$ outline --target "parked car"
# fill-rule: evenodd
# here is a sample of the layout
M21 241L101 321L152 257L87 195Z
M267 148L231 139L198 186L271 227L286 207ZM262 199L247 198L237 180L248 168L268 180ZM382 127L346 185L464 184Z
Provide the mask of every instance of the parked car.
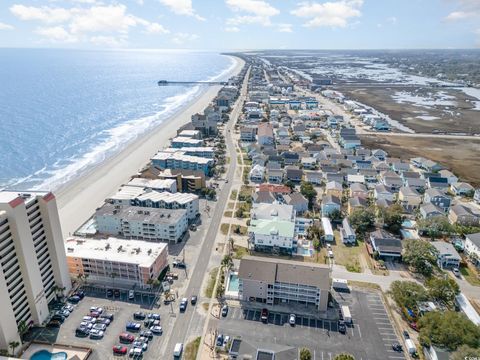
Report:
M153 339L153 332L150 330L142 330L139 335L142 337L144 337L150 340Z
M81 298L77 296L71 296L66 300L69 302L73 304L78 304L80 302Z
M268 317L269 313L268 309L264 308L261 311L261 321L265 323L269 322L268 321Z
M188 304L188 299L186 298L182 298L182 299L179 306L180 312L185 312Z
M343 320L339 320L338 323L338 331L343 334L347 333L346 332L346 326L344 321Z
M138 341L134 341L132 344L133 348L139 348L144 352L148 350L148 344L143 342Z
M113 290L111 289L107 289L106 293L107 297L113 297Z
M393 343L395 344L392 344L392 349L395 351L400 352L402 351L402 347L401 344L397 343Z
M148 319L158 320L162 319L161 318L160 314L155 313L151 313L147 315Z
M70 315L70 311L66 310L60 310L57 312L55 313L62 316L65 318L69 316Z
M135 339L136 338L132 335L128 333L122 333L119 335L119 339L120 343L127 343L129 344L132 343Z
M226 349L226 347L227 347L230 340L230 336L226 335L227 336L224 336L222 347Z
M101 318L97 318L95 323L98 324L103 324L107 326L109 326L111 322L110 320L106 318L100 317Z
M196 305L197 301L198 300L197 295L193 295L192 297L191 295L191 305Z
M81 299L83 299L85 296L85 292L83 290L79 290L73 294L75 295L73 296L77 296Z
M104 335L104 331L96 329L92 329L90 332L90 336L89 334L90 339L102 339Z
M111 323L114 319L114 315L110 313L103 313L101 316L101 318L104 318L110 320Z
M90 330L84 327L80 327L75 330L75 335L78 337L87 337L89 335L90 331Z
M129 352L129 357L136 358L141 358L143 356L143 352L142 349L138 348L131 348Z
M403 333L403 335L405 339L409 339L410 338L409 334L407 330L404 330Z
M222 317L226 317L228 313L228 305L224 305L221 310Z
M74 306L69 304L65 304L62 308L62 310L63 310L66 311L64 310L71 312L69 313L73 312L74 308Z
M47 323L46 327L49 328L59 328L61 326L61 322L57 320L51 320Z
M135 298L135 294L133 290L129 290L128 296L129 300L133 300Z
M129 331L136 332L140 330L141 329L141 325L140 323L132 322L127 322L126 326L126 330Z
M328 256L329 258L333 258L334 256L333 251L332 250L328 250Z
M127 354L128 350L129 349L125 346L117 345L115 346L113 346L113 353L119 355L123 355Z
M157 335L161 335L163 332L163 330L161 326L157 325L150 327L150 331L154 334Z
M452 270L453 274L457 277L460 278L461 276L460 272L458 268L454 267Z
M291 326L295 326L296 322L296 315L294 314L290 314L289 317L289 323Z
M56 314L51 317L51 320L55 320L60 322L63 323L65 319L64 315Z
M146 314L142 312L136 312L133 314L133 318L136 320L144 320L146 318Z
M93 329L102 330L100 331L105 331L107 327L105 324L99 323L97 323L93 325Z
M80 327L85 328L89 330L93 328L93 323L91 322L83 321L80 323Z
M120 291L117 289L115 289L114 292L114 297L120 297Z
M224 338L222 334L219 334L217 337L216 342L216 346L223 346L223 340Z

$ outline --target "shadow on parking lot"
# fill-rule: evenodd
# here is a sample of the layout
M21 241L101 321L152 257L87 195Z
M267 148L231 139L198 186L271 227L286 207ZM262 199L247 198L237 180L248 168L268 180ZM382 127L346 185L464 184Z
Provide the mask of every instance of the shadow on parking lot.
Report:
M58 328L33 327L23 336L24 342L30 342L35 341L40 342L44 342L52 344L57 342L58 334L61 329Z
M128 294L128 290L118 289L119 293L118 296L107 296L107 288L102 288L91 286L84 286L83 289L88 296L100 299L104 299L114 301L120 301L133 304L138 304L142 309L146 309L151 310L154 308L159 308L161 305L157 293L146 292L146 291L135 290L135 299L129 299Z
M295 326L298 326L308 327L322 329L329 331L338 332L338 326L336 321L327 320L321 319L317 319L313 317L306 316L302 316L296 315L295 320ZM286 324L294 327L294 325L289 323L290 314L281 312L269 312L267 323L278 326L283 326ZM261 321L261 310L255 309L243 309L243 319L251 321Z

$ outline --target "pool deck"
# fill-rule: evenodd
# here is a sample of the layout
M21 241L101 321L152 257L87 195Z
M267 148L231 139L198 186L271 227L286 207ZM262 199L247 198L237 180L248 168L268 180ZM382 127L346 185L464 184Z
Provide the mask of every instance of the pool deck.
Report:
M32 343L25 351L21 356L21 359L30 359L33 355L39 351L43 350L47 350L52 353L65 352L67 355L67 359L77 358L81 360L86 360L91 353L91 349L70 346L57 344L53 345L44 344L36 343Z

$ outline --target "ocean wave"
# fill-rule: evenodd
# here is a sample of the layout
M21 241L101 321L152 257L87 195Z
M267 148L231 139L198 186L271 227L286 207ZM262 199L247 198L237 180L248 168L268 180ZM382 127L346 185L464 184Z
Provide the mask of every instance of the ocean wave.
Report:
M50 169L44 168L34 174L19 180L16 185L31 181L34 176L41 181L32 187L33 190L48 189L53 190L78 177L81 173L95 165L97 165L120 150L143 134L148 130L153 128L159 125L190 101L198 96L200 92L200 87L196 86L187 91L177 95L166 98L161 105L162 109L155 114L127 121L111 129L105 130L106 139L100 143L95 145L90 151L78 157L73 157L69 159L62 159L62 164L66 160L69 162L66 166Z

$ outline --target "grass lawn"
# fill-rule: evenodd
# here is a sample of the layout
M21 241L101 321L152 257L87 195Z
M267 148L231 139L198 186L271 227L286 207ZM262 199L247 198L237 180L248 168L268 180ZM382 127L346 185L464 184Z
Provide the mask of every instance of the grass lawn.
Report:
M230 195L230 200L231 200L235 201L237 198L237 190L232 190L231 194Z
M243 235L247 235L247 230L249 229L245 226L237 225L232 225L232 231L234 234Z
M341 240L338 231L335 231L336 245L332 245L332 250L334 254L335 262L336 264L346 266L347 271L354 272L358 273L364 271L363 270L360 264L359 256L361 256L361 244L353 245L345 245Z
M220 230L223 235L227 235L228 233L228 229L229 231L230 224L226 223L222 223L220 227Z
M247 248L236 245L234 247L234 253L233 258L238 259L240 259L247 255L248 255L248 250Z
M184 359L187 360L195 360L197 356L197 353L199 349L200 345L201 337L197 337L193 341L188 343L185 347Z
M478 274L474 270L469 267L460 267L460 269L459 269L462 275L465 279L467 281L472 285L476 286L480 286L480 278Z
M205 296L209 298L211 298L212 297L216 279L219 270L217 266L217 268L212 269L210 273L210 277L209 277L207 286L205 290Z
M232 211L230 210L226 211L225 210L224 216L230 218L232 217Z
M231 210L234 208L235 203L233 202L229 202L227 206L228 209Z

